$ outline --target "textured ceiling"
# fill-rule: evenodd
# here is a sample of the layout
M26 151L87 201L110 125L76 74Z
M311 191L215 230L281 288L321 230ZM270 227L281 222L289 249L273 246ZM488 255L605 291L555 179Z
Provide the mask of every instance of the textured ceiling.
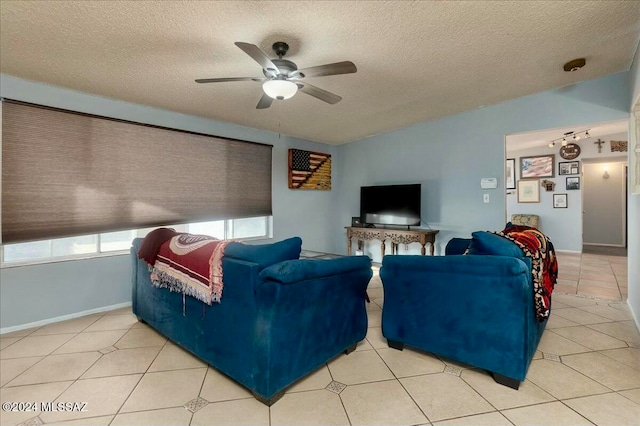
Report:
M103 96L267 130L316 141L340 144L482 106L630 69L640 33L640 2L596 1L492 1L428 2L390 1L319 2L91 1L0 1L0 72L10 75ZM356 63L357 74L309 78L305 81L344 97L341 102L333 106L301 93L286 101L276 101L269 110L254 109L262 93L260 83L250 81L200 85L193 82L195 78L262 76L260 66L233 44L236 40L255 44L272 57L271 43L282 40L291 46L287 57L301 68L347 60ZM575 73L566 73L561 69L565 61L585 56L588 65Z

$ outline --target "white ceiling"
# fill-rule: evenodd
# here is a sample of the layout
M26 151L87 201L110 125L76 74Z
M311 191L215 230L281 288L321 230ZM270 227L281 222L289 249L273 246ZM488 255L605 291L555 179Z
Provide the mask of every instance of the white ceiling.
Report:
M270 2L262 1L0 1L0 72L13 76L131 102L282 133L311 140L339 144L510 99L630 69L640 34L640 2L600 1L435 1ZM340 104L330 105L301 93L286 101L276 101L269 110L254 109L262 93L259 82L196 84L195 78L262 76L260 66L233 44L238 41L256 44L272 58L271 43L282 40L291 46L287 59L296 62L300 68L347 60L356 63L357 74L309 78L305 81L344 97ZM566 73L561 69L565 61L584 56L588 64L578 72Z

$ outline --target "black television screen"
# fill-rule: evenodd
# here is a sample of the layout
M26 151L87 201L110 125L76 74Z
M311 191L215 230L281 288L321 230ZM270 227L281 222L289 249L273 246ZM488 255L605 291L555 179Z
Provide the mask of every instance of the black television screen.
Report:
M377 224L407 226L416 226L421 224L421 184L411 184L407 185L394 185L361 187L360 214L360 219L363 224Z

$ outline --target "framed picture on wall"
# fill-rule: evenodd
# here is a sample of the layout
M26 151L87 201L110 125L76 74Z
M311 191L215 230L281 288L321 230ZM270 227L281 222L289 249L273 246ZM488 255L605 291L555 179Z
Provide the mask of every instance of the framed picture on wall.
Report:
M515 159L511 158L506 160L505 183L506 189L516 189L515 165Z
M578 177L567 177L566 180L566 189L569 190L579 190L580 188L580 178Z
M568 162L559 162L559 175L570 175L579 174L579 161L572 161Z
M554 177L555 175L555 161L554 163L555 156L553 153L548 155L543 155L524 157L520 157L520 178L523 179L531 178Z
M553 197L553 207L556 208L567 208L567 194L554 194Z
M517 181L517 199L518 203L540 203L540 183L539 179L530 179L524 180L522 179Z

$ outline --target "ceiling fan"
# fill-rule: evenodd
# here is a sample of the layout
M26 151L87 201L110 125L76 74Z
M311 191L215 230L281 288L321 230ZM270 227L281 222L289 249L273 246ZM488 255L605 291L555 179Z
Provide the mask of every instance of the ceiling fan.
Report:
M358 70L351 61L346 61L299 69L295 63L282 58L290 48L286 42L276 42L271 46L279 59L271 59L257 46L249 43L235 42L235 44L259 64L263 69L264 78L247 77L215 78L196 79L196 83L209 83L239 81L251 81L262 82L264 93L257 105L256 109L264 109L270 107L274 99L282 100L291 98L298 90L330 104L335 104L343 98L337 95L302 81L304 77L316 77L354 73Z

